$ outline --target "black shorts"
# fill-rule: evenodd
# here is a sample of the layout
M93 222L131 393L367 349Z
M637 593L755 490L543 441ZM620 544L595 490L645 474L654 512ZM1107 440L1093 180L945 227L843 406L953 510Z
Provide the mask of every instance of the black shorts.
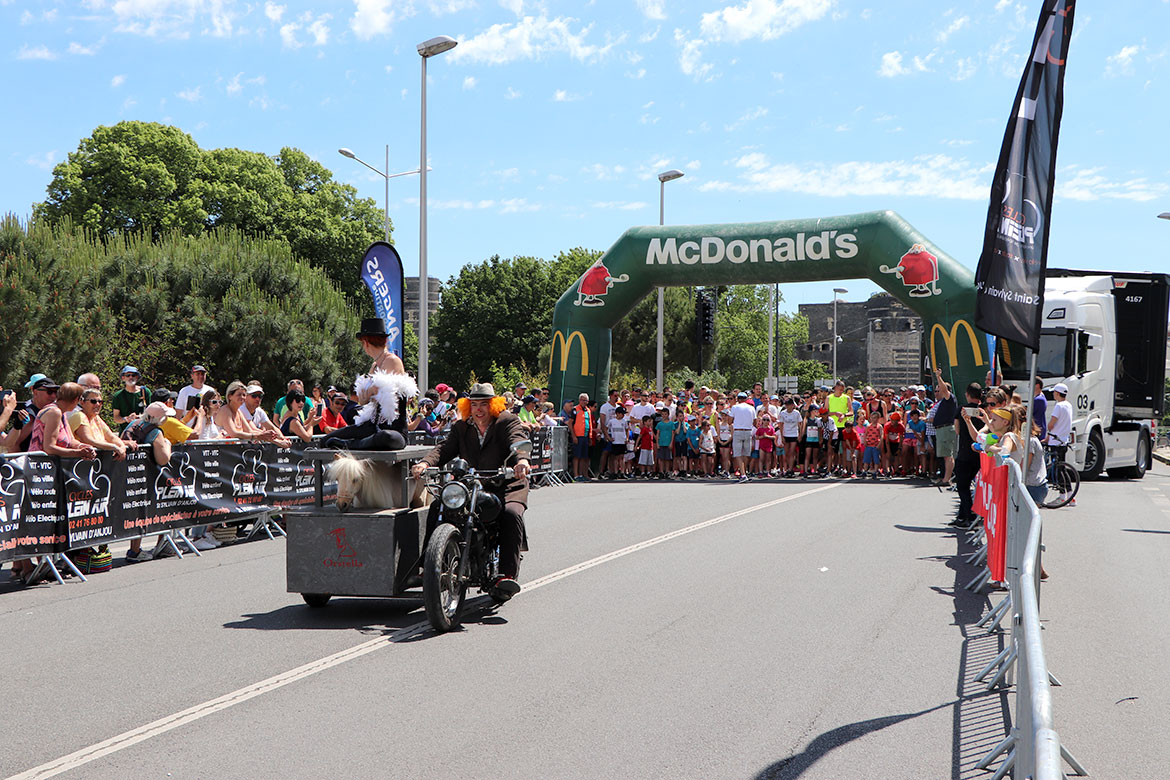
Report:
M899 455L901 450L901 442L887 442L887 446L889 454L891 457Z
M831 442L833 451L840 454L842 447L842 441L840 438L836 438Z
M688 453L689 447L687 443L676 442L674 446L674 457L679 458L683 458L690 457Z
M786 445L790 445L798 443L800 437L796 436L784 436L783 439Z

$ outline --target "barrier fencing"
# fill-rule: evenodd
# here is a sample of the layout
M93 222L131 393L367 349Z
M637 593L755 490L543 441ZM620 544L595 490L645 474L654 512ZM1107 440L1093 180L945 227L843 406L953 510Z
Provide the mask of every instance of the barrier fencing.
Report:
M1078 776L1086 776L1087 771L1058 739L1049 687L1061 683L1049 672L1044 654L1039 613L1039 597L1042 521L1039 510L1026 491L1019 466L1009 458L1000 463L984 453L975 502L975 510L984 517L984 525L970 531L970 539L979 548L967 558L969 563L985 563L983 570L965 587L975 591L991 580L1007 582L1008 594L976 624L994 632L1005 617L1011 615L1011 637L1004 650L975 677L980 681L991 678L986 690L1010 686L1013 668L1017 673L1015 717L1009 735L975 765L987 771L1000 756L1005 756L990 780L1001 780L1010 770L1015 778L1039 780L1061 780L1063 758Z

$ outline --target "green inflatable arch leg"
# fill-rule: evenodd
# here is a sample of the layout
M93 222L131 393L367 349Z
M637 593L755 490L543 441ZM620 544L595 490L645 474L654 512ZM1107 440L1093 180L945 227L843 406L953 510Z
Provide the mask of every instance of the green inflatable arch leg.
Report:
M550 387L558 405L585 392L595 399L604 396L608 388L612 327L655 287L788 283L869 278L915 311L924 320L930 364L941 366L946 379L961 390L970 381L982 382L989 367L986 339L974 326L974 274L938 248L893 211L882 211L826 218L751 223L631 228L559 298L554 310L550 365Z

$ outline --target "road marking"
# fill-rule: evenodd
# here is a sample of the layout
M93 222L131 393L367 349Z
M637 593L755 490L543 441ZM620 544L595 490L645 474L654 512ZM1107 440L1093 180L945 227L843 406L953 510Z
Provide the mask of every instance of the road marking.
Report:
M292 683L353 660L412 635L429 626L425 620L325 657L128 731L8 778L6 780L43 780L71 771L91 762ZM714 518L620 549L542 577L524 585L524 592L529 592L608 562L647 548L747 514L838 487L843 483L833 483L752 506Z

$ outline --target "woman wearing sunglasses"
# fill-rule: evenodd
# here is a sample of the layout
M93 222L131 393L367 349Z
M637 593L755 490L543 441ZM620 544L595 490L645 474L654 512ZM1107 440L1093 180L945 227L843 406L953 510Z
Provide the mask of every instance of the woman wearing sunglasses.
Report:
M71 427L77 422L74 434L78 441L91 446L98 450L113 451L115 460L123 460L128 450L137 449L137 442L123 440L116 436L100 415L104 402L102 390L97 388L90 388L83 391L79 409L70 416L69 420Z
M194 431L192 438L202 440L226 438L223 431L215 422L215 418L222 405L222 401L217 391L210 389L194 400L188 403L194 413L194 420L190 424Z

